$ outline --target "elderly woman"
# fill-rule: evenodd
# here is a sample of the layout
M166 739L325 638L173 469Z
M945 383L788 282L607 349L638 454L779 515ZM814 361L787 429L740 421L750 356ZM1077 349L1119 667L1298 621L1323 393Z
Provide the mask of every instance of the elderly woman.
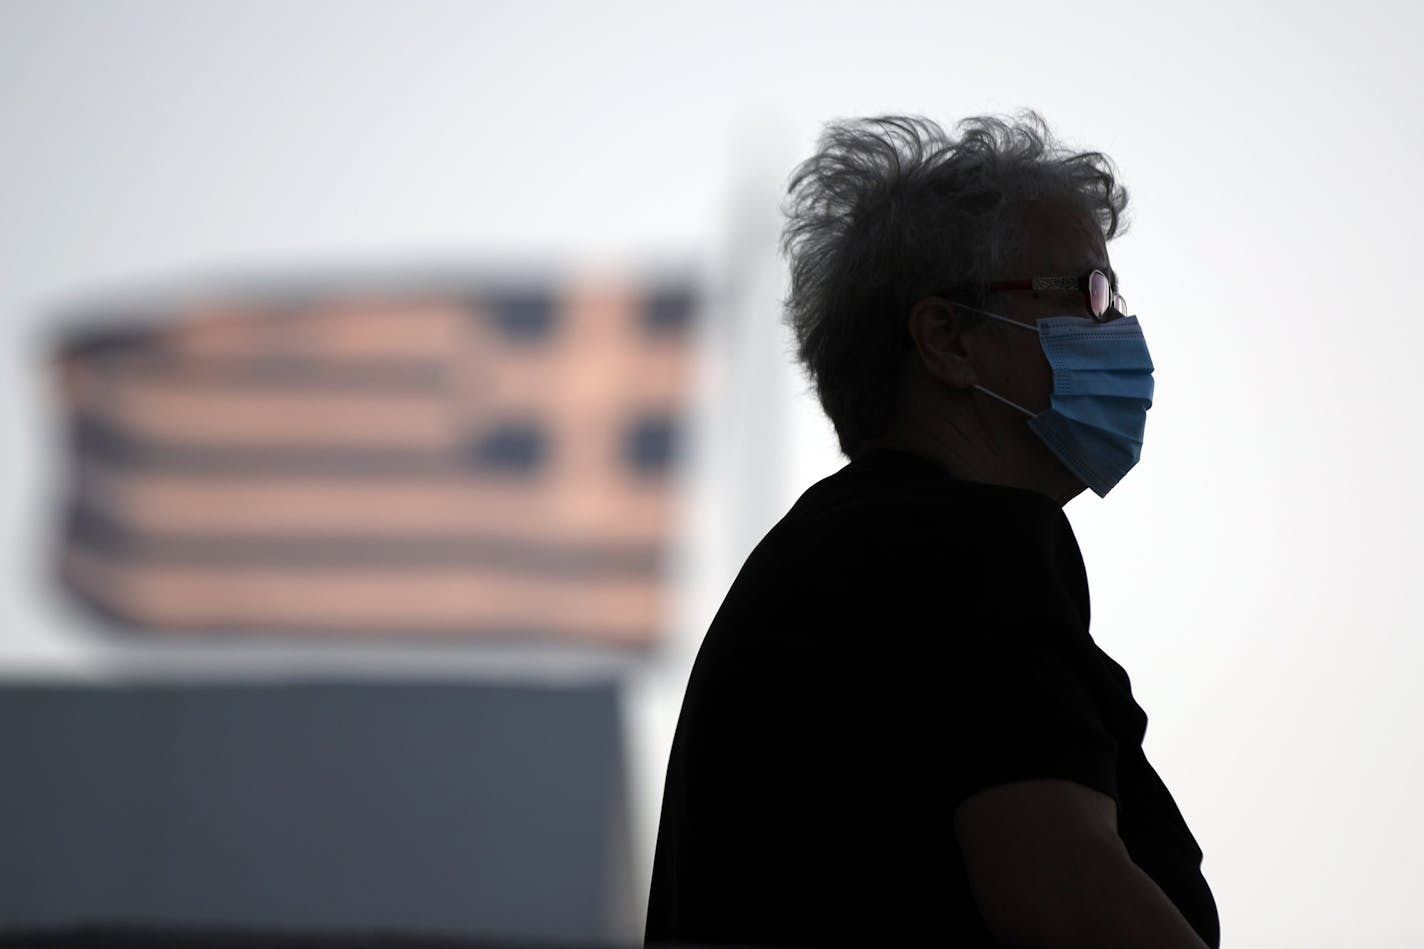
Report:
M1152 390L1152 364L1136 318L1127 315L1105 244L1123 229L1127 196L1104 155L1066 150L1031 110L1014 120L983 116L960 122L953 137L923 118L890 117L833 124L793 178L784 243L793 276L786 312L804 364L850 464L808 489L751 554L707 632L689 681L668 768L647 919L648 943L826 946L1216 947L1220 939L1215 901L1200 871L1201 850L1141 747L1147 721L1123 669L1092 642L1084 565L1062 506L1086 488L1105 496L1137 461Z

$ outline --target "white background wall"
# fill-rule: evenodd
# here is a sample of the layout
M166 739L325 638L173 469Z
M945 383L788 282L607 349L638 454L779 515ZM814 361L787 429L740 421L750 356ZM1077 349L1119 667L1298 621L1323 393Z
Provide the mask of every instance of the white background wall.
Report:
M216 674L369 667L416 675L450 657L350 651L125 652L93 634L42 585L57 454L40 364L50 307L79 296L215 271L463 260L700 260L714 276L745 267L744 295L722 306L759 350L765 380L754 393L729 388L726 355L709 354L673 647L635 679L630 700L640 859L650 852L663 764L688 660L744 553L807 484L840 466L828 429L784 359L774 213L781 182L829 117L916 111L944 120L1032 105L1070 142L1111 154L1133 195L1134 229L1110 250L1158 362L1158 391L1142 465L1104 502L1089 494L1068 506L1093 580L1095 639L1127 668L1151 720L1146 747L1202 843L1228 946L1417 946L1417 895L1424 882L1424 817L1420 801L1421 539L1418 275L1424 114L1417 3L800 3L72 2L3 0L0 16L0 671L18 674L134 675L163 669ZM759 446L790 445L783 463Z

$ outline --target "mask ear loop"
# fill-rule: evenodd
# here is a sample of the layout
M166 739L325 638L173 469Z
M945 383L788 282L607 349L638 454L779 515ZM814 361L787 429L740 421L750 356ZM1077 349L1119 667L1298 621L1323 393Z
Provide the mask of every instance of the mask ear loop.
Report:
M976 389L1009 406L1019 411L1030 418L1035 418L1037 414L1010 400L978 384L973 384L972 388Z
M1006 323L1038 333L1040 332L1038 327L1034 324L1026 323L963 304L957 303L954 306Z
M1022 322L960 303L954 305L990 318L1038 333L1040 329L1035 325ZM1010 400L978 384L973 384L972 387L1017 410L1030 418L1035 418L1037 414Z

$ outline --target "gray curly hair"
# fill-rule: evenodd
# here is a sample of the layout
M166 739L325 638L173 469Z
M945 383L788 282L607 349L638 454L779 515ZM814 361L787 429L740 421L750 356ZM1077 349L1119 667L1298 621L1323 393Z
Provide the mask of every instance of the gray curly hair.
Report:
M827 125L814 155L796 168L790 180L781 248L790 262L790 289L784 317L796 337L798 355L847 457L856 458L869 438L885 433L893 422L908 338L905 319L913 302L949 285L980 285L1002 275L1002 266L1016 258L1023 231L1022 208L1040 198L1059 198L1082 204L1109 240L1126 230L1127 190L1117 182L1115 165L1100 152L1074 153L1058 142L1036 110L1021 110L1016 119L982 115L959 121L954 138L931 120L917 116L886 116L833 122ZM985 306L983 289L972 295L975 305Z

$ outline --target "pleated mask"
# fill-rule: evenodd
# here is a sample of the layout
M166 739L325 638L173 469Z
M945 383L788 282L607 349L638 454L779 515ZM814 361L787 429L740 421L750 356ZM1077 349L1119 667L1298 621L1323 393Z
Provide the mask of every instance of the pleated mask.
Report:
M1053 389L1050 407L1038 414L978 384L973 387L1029 416L1028 425L1067 468L1100 497L1105 496L1140 459L1146 416L1154 395L1153 365L1136 316L1103 322L1072 316L1043 318L1034 325L972 308L964 307L994 319L1036 332L1052 371Z

